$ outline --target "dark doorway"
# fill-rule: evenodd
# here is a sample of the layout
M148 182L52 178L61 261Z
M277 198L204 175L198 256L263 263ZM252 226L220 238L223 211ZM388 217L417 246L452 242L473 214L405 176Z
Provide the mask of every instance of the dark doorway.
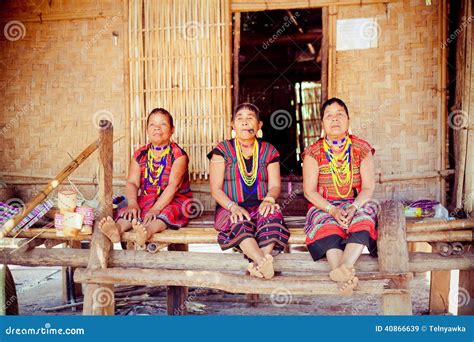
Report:
M301 162L299 155L306 146L316 141L320 133L319 113L321 94L321 73L322 13L322 9L298 10L283 10L256 12L246 12L241 14L241 30L239 64L239 102L251 102L257 105L262 113L264 140L273 144L281 154L281 172L283 176L294 175L301 175Z

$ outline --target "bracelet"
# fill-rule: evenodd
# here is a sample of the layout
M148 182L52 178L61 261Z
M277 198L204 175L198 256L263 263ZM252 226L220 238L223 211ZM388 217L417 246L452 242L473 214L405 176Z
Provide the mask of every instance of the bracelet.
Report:
M231 207L237 203L233 201L230 201L227 205L227 210L230 210Z
M354 201L351 205L354 207L355 207L356 210L358 210L362 207L360 205L355 202Z
M267 196L262 200L265 201L269 202L273 204L275 204L276 203L275 199L271 196Z
M326 206L325 211L330 214L331 210L335 208L335 206L331 204L327 205L329 206Z

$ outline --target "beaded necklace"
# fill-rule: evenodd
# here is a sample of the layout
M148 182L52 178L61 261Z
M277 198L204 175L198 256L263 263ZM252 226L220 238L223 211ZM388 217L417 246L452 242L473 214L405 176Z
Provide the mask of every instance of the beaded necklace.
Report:
M352 141L348 136L345 141L341 151L336 153L332 149L332 148L328 143L327 139L324 140L323 145L325 154L328 161L331 173L333 184L335 188L337 194L342 198L346 198L350 194L352 190L353 176L353 172L351 160ZM341 188L345 187L348 186L347 192L341 195Z
M161 190L161 181L162 177L166 164L166 158L170 151L170 144L162 148L157 148L152 145L148 150L147 157L147 162L145 172L145 194L148 194L147 190L148 186L154 186L157 190L157 194L160 194ZM163 151L161 156L156 156L154 150Z
M259 154L259 148L257 140L254 143L252 155L253 157L252 164L252 168L250 172L247 172L247 170L242 150L241 149L241 145L238 139L235 139L236 154L237 158L239 171L242 179L247 186L251 186L254 184L257 177L258 166L259 162L258 158Z

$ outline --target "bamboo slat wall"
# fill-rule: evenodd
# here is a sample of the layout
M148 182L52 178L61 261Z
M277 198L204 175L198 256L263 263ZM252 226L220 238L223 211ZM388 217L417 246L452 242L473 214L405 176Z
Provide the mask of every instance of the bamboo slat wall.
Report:
M231 102L231 23L230 1L217 0L190 0L180 1L162 0L156 1L130 0L129 17L130 51L131 143L132 151L146 143L145 128L147 115L153 108L162 107L170 111L175 121L175 132L173 139L186 150L190 158L189 169L194 178L207 178L208 162L206 155L216 143L229 136L230 130Z
M124 88L123 47L124 41L122 0L89 0L73 2L66 0L44 1L9 1L0 1L0 145L0 174L22 179L26 177L42 177L51 178L71 160L70 156L75 155L97 138L98 119L103 115L113 121L115 138L124 136ZM126 174L122 157L125 153L125 138L114 144L114 171L116 176ZM96 158L90 158L75 172L73 176L91 180L97 176ZM16 37L14 29L10 31L11 37L4 33L7 23L13 24L17 21L16 29L21 35ZM115 30L118 34L116 45L112 34Z
M335 95L346 100L351 116L351 124L353 133L369 141L376 149L376 169L383 177L402 178L406 175L422 175L437 173L441 156L441 147L438 140L440 115L437 87L437 77L440 70L438 64L441 42L439 36L439 15L438 0L429 7L424 0L398 2L388 5L344 6L336 8L336 19L363 18L375 18L377 24L373 27L378 37L378 47L364 50L336 51L335 80ZM417 180L408 180L377 185L379 198L401 197L412 198L440 198L441 187L439 177L428 177Z

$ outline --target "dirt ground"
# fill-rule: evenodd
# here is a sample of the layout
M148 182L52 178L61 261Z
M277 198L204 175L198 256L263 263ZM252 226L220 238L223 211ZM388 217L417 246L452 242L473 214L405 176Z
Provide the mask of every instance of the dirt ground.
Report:
M273 297L269 295L260 295L258 304L254 306L250 305L246 295L240 294L231 294L216 290L190 288L188 299L188 315L382 315L382 297L373 295L355 295L349 298L325 295L315 296L292 296L287 293L280 293ZM21 315L79 315L83 312L81 305L75 309L67 308L59 310L50 310L51 308L65 304L62 297L62 274L61 267L32 267L10 266L13 276L15 280ZM144 287L116 286L116 315L166 315L166 292L164 287ZM411 284L413 311L415 315L423 315L428 314L429 306L429 273L416 274ZM218 246L202 245L191 245L189 251L222 253ZM457 279L457 274L454 270L452 279ZM454 280L452 287L458 286ZM115 249L120 249L120 245L116 245ZM83 301L80 296L77 301ZM455 308L451 311L455 314Z

